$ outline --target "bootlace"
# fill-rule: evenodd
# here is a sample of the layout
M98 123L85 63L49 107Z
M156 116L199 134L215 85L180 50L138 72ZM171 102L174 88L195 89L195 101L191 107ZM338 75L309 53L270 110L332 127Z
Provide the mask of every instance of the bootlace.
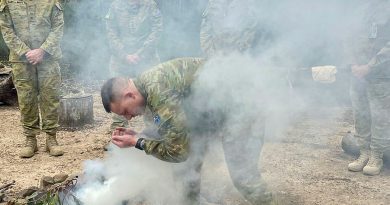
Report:
M372 153L369 161L367 164L369 166L378 166L380 164L381 158L379 153Z
M26 140L26 146L29 147L34 147L36 144L36 139L28 137Z
M365 162L369 157L369 154L366 152L362 152L356 161L356 162L361 163Z
M57 140L53 137L48 137L47 140L48 145L51 146L58 146Z

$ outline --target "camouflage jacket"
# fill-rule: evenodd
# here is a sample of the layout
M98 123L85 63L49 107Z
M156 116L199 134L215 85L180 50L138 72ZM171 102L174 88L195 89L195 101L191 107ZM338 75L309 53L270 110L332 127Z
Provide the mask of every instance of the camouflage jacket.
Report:
M156 48L162 29L162 18L156 4L153 0L148 0L138 1L139 4L132 0L115 0L111 5L110 9L106 17L106 23L110 47L113 53L113 55L121 60L125 59L126 55L133 54L137 54L142 58L152 57L156 52Z
M137 88L146 99L147 106L152 113L154 123L158 128L158 133L161 137L161 140L145 139L145 152L165 161L172 162L180 162L185 161L189 154L189 141L188 134L189 128L187 123L186 114L183 107L183 100L189 95L191 86L196 77L197 71L203 64L203 60L196 58L182 58L173 60L157 65L152 69L142 74L134 81Z
M360 64L367 64L371 67L371 71L368 76L368 78L378 79L379 78L390 78L390 15L388 11L390 7L390 2L384 1L370 9L370 12L367 16L367 20L363 35L360 36L360 40L357 53L355 53L355 63Z
M210 0L208 5L203 14L203 18L201 26L201 32L200 36L202 49L208 56L212 55L218 51L225 50L244 51L253 46L256 36L258 28L258 22L257 20L255 6L250 4L251 0L245 0L246 4L241 1L243 0Z
M0 7L0 26L3 37L10 50L10 60L18 60L27 52L32 49L42 48L48 54L55 59L61 58L60 40L62 39L64 22L61 4L56 0L36 0L32 1L22 0L1 0Z

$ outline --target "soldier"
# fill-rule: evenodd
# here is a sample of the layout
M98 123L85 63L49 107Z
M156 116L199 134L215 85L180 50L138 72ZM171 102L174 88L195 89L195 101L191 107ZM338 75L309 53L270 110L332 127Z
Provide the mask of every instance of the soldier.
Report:
M259 3L252 0L210 0L208 5L203 14L203 18L201 26L200 41L203 52L209 57L214 55L219 52L230 52L235 51L240 52L253 51L259 43L260 39L267 40L265 31L264 33L264 28L260 28L260 23L257 14L259 11L256 6ZM262 42L263 45L266 42Z
M353 77L351 87L351 97L354 114L355 126L355 136L360 147L360 155L358 159L348 165L348 170L356 172L363 171L364 174L371 175L378 175L383 167L383 153L390 148L390 52L390 17L388 11L389 6L386 0L378 4L372 4L378 7L372 10L372 15L370 18L370 23L367 30L367 34L362 47L359 52L352 68Z
M202 14L209 0L155 0L162 14L164 21L162 36L159 45L159 56L161 61L167 61L176 58L190 56L200 56L201 54L200 41L199 43L200 27L202 18Z
M137 133L130 129L118 128L113 132L112 142L121 148L130 147L135 147L161 160L169 162L183 162L176 170L176 175L185 184L186 200L183 204L199 204L200 182L200 174L204 153L211 138L219 133L223 134L223 146L226 160L231 177L236 187L248 201L255 205L271 203L272 197L267 191L266 184L262 179L257 166L262 146L262 137L264 132L263 123L258 123L258 115L248 116L247 122L237 123L238 133L221 129L224 125L228 113L233 111L234 107L227 102L214 109L199 108L196 99L200 97L210 101L212 97L192 95L196 92L192 87L196 82L198 71L204 64L203 59L191 58L183 58L165 62L142 74L137 79L115 78L108 80L101 89L101 95L104 107L107 112L113 112L130 119L136 116L143 114L146 108L152 110L154 122L158 129L159 139L153 139L145 133Z
M60 43L63 33L63 25L64 25L62 8L59 2L55 0L19 1L21 0L1 0L0 7L0 21L1 31L5 41L10 50L9 61L14 62L12 66L14 83L18 94L19 107L21 112L21 121L23 128L23 132L26 138L26 144L20 153L20 157L27 158L32 157L38 149L36 136L40 131L40 120L41 124L42 131L46 133L46 150L53 156L61 156L63 152L58 145L56 138L56 134L58 126L59 88L61 80L58 61L61 57Z
M162 29L162 18L156 4L153 0L115 0L111 5L109 12L106 17L106 24L109 42L112 54L110 62L110 71L112 76L134 76L140 73L142 70L158 63L159 61L156 48ZM113 122L111 126L111 131L117 127L127 127L129 122L124 118L113 114Z

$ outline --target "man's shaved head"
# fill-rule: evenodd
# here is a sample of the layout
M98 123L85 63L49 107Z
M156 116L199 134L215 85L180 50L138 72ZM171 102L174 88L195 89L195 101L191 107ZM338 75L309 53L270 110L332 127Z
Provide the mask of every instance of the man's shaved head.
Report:
M129 85L129 81L127 78L119 77L114 77L116 78L112 78L105 82L101 89L101 96L103 105L106 112L110 113L111 111L111 102L113 102L119 98L122 90L128 87Z

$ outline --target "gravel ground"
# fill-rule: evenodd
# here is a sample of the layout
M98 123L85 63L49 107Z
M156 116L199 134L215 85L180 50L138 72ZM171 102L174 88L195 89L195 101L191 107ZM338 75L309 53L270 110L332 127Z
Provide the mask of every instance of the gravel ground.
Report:
M349 108L329 108L324 110L316 110L300 116L279 136L269 136L259 163L264 177L279 198L282 204L317 205L326 205L330 204L339 205L386 205L390 203L390 170L387 166L379 176L370 177L359 173L348 172L346 166L354 158L347 155L341 150L340 143L341 139L352 127L350 118L351 114ZM82 172L83 161L91 159L103 159L105 154L102 148L107 142L109 138L107 133L110 122L110 116L105 113L97 93L94 93L94 105L95 123L74 131L60 131L58 137L66 152L64 156L56 158L49 156L44 150L44 136L39 136L39 152L32 159L19 159L18 154L23 144L23 139L19 122L20 116L16 107L0 105L0 157L0 185L16 180L15 184L7 193L16 193L25 188L39 185L39 181L42 176L64 173L70 174ZM220 144L215 142L215 149L209 153L203 169L202 196L207 200L216 204L247 204L232 186L223 158ZM139 130L143 125L142 120L139 118L132 122L132 126Z

